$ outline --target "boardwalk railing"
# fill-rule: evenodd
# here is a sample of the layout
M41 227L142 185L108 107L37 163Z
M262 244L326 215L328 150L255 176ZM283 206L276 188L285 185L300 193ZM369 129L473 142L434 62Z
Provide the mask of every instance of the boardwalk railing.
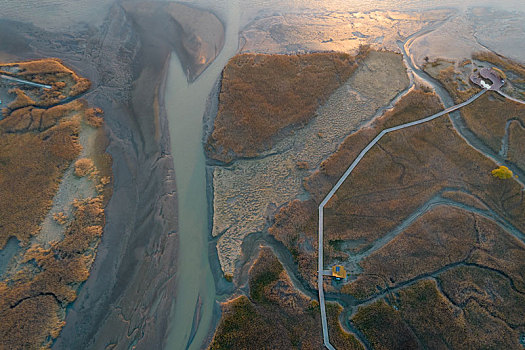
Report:
M448 108L431 116L397 126L382 130L361 152L333 187L318 207L319 213L319 236L318 259L318 284L319 300L323 332L324 346L330 350L336 350L330 343L327 324L325 303L323 281L323 271L324 267L323 258L323 208L366 154L383 136L391 132L428 122L448 113L455 111L471 103L483 94L488 90L484 89L464 102Z

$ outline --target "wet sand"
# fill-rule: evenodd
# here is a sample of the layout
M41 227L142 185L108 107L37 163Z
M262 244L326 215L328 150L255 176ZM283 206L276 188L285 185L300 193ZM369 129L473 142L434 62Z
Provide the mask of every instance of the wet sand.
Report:
M157 20L158 11L162 11L162 3L149 7L150 13L139 15L141 8L124 6L125 15L132 20L127 22L121 9L112 9L117 12L109 23L116 44L122 36L129 38L124 47L134 46L135 51L129 63L131 83L120 82L110 89L132 85L133 89L126 91L129 97L127 108L131 118L115 123L131 127L119 136L110 134L120 141L109 148L110 153L120 155L123 160L122 168L114 171L116 180L115 187L122 190L120 198L116 192L108 210L107 232L116 232L111 238L104 234L108 242L98 261L100 269L89 279L93 286L85 285L79 300L69 314L69 322L55 348L81 348L84 343L93 348L100 348L109 344L117 344L117 349L132 346L140 348L162 347L166 340L171 310L176 299L176 280L178 248L177 196L166 114L164 92L170 54L175 49L182 57L180 43L184 38L178 22L172 19L167 31L163 22ZM189 80L194 79L215 58L215 49L206 53L205 65L193 58L194 52L187 52L184 64ZM86 317L98 313L90 312L92 305L101 309L106 305L111 305L108 315L99 310L98 315L105 316L104 322L89 322L92 333L82 330ZM104 283L99 280L106 277L114 288L111 294L103 290ZM93 291L107 300L101 304ZM219 34L214 45L220 49L221 43ZM117 62L118 57L113 57L108 63ZM137 36L140 45L132 40ZM116 249L123 253L114 255ZM136 136L129 139L130 132ZM191 16L187 16L186 21L191 21ZM115 339L115 334L119 334L119 339ZM124 27L127 33L121 32Z
M0 21L0 59L36 58L43 56L61 57L70 65L95 83L87 98L105 110L108 134L111 140L109 151L114 157L115 194L108 208L108 221L92 274L69 313L66 327L54 348L78 348L119 343L119 348L134 345L139 347L164 341L166 310L170 309L171 301L167 298L175 291L173 258L177 248L176 195L173 170L165 112L162 108L158 108L158 119L152 119L155 112L150 103L158 98L159 106L164 106L163 86L167 58L160 54L151 56L159 64L155 67L145 67L145 61L131 62L141 55L136 25L127 20L121 8L114 6L99 29L83 27L76 33L49 33L30 25L25 25L9 21ZM209 258L219 286L217 294L228 293L232 287L222 279L215 248L216 241L210 240ZM140 78L141 72L147 72L148 77L141 80L151 91L141 91L132 87ZM248 6L253 13L263 6L259 0ZM359 8L371 8L370 1L359 3ZM339 3L355 8L356 4L346 1ZM170 53L171 48L163 46L159 50ZM100 338L100 343L90 343L95 338ZM269 2L265 2L265 7L271 7ZM309 1L301 1L301 6ZM345 9L337 4L336 8Z
M224 66L230 57L236 53L238 48L238 26L239 10L235 1L229 3L228 16L224 19L226 23L225 45L219 56L197 80L189 84L186 81L179 56L172 56L166 92L171 98L166 105L168 113L172 151L176 170L179 206L179 222L180 252L177 262L179 269L179 286L176 305L173 310L172 325L167 339L166 348L173 349L201 349L209 340L209 336L213 334L218 316L218 308L216 302L215 284L223 275L212 275L216 258L214 245L209 243L208 205L206 191L205 162L202 140L202 130L203 118L210 92L214 88ZM187 323L191 314L194 324Z
M174 19L170 31L157 22L147 19L139 25L121 6L114 5L100 27L87 30L81 26L78 32L58 33L17 22L0 21L0 28L11 28L11 36L1 36L0 49L3 57L20 60L42 57L59 57L68 65L93 82L93 88L84 96L89 102L105 111L106 129L109 140L108 152L113 156L114 194L106 209L107 219L104 233L90 277L80 290L78 298L68 310L65 327L53 347L57 349L104 348L113 344L117 348L161 348L165 342L170 312L176 295L176 263L178 240L176 187L164 103L164 85L170 54L184 37ZM219 29L215 31L213 50L204 52L206 61L191 59L193 54L203 54L198 50L188 50L186 70L192 80L205 69L221 46Z
M218 288L219 299L226 300L226 294L234 295L239 292L247 293L246 287L243 283L242 272L249 268L253 255L244 248L250 248L254 245L246 243L255 240L262 240L267 234L268 209L258 207L280 189L274 186L270 195L265 193L252 199L267 188L258 176L262 177L270 172L264 168L265 159L241 161L217 171L220 167L211 160L208 170L208 195L213 215L213 226L218 225L216 232L217 237L213 241L219 252L219 256L235 255L233 259L222 259L221 262L229 274L235 271L234 276L235 287L222 280L222 288ZM443 11L440 16L430 16L425 23L423 14L415 22L415 18L403 18L391 28L384 28L391 24L386 21L379 21L380 25L377 30L347 33L343 31L334 33L331 26L326 32L319 31L312 19L306 23L301 19L309 15L294 13L290 14L275 12L266 16L261 16L247 25L241 34L243 41L242 51L272 53L292 53L336 49L350 50L356 48L359 43L371 42L374 47L387 47L399 53L396 41L406 39L413 33L433 24L438 25L444 22L447 28L445 32L436 35L445 41L450 42L451 30L464 31L469 35L466 22L461 18L459 25L455 26L456 20L448 22L446 17L451 13ZM470 41L468 45L460 47L454 52L449 48L445 50L442 46L435 45L457 57L468 57L474 49L483 48L469 37L465 41ZM403 19L409 20L397 38L389 32L390 37L382 36L383 32L399 27ZM212 104L205 123L205 131L209 133L210 124L216 113L216 109ZM247 172L242 163L252 163L264 171ZM330 18L334 23L334 29L341 14L330 14ZM237 234L236 229L250 231L251 235ZM510 48L509 42L499 45L503 51ZM353 14L346 16L361 19L362 14ZM254 193L245 187L259 187ZM277 179L279 174L273 174L268 178ZM304 33L304 27L314 33ZM299 197L300 193L295 193L290 197ZM285 174L283 178L288 179L290 174ZM312 18L316 18L316 14L311 14ZM221 205L213 207L219 201ZM320 21L325 26L327 21ZM220 242L228 241L225 245ZM284 196L280 194L279 199Z

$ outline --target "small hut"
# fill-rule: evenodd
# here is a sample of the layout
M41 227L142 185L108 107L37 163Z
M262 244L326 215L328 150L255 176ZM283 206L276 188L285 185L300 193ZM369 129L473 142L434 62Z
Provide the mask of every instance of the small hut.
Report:
M340 265L336 265L332 266L332 277L339 281L340 280L346 279L347 275L346 271L344 267Z

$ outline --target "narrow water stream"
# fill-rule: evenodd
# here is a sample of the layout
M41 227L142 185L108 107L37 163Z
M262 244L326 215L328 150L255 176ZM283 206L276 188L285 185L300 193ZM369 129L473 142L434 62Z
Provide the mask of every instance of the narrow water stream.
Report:
M387 235L378 241L374 242L374 246L363 254L357 254L351 258L355 264L358 264L361 260L382 247L393 239L397 234L401 232L415 220L433 207L439 205L448 205L472 212L476 214L494 221L495 223L518 239L523 241L524 237L523 233L518 230L492 210L482 210L449 200L441 197L441 195L437 195L411 215L397 228L393 230ZM398 45L403 55L408 72L411 77L411 83L409 87L399 98L405 95L413 86L416 81L422 82L430 85L438 96L446 108L453 106L455 103L446 89L437 81L419 67L417 65L410 51L410 47L414 41L432 32L446 22L437 22L409 36L404 42L398 40ZM499 164L506 163L505 158L507 157L501 153L506 150L505 143L508 143L508 129L513 120L507 122L505 135L506 139L503 140L502 150L498 155L494 152L485 144L467 127L463 121L459 111L450 113L452 123L460 136L471 146L479 152ZM344 315L341 319L346 328L358 336L356 332L350 328L351 324L347 322L353 314L357 311L355 307L355 300L339 293L327 294L327 300L336 301L343 305L345 309ZM521 175L521 171L510 164L506 164L514 171ZM523 182L518 181L523 187Z
M414 41L429 33L437 27L432 25L431 30L423 30L410 36L404 43L398 41L398 45L401 50L408 68L409 73L414 75L418 79L430 85L438 96L446 108L453 106L455 103L453 99L446 89L436 80L416 65L414 56L410 51L410 47ZM492 150L467 127L461 116L460 111L455 111L449 114L451 122L458 133L468 144L486 157L492 160L497 164L506 166L519 176L516 180L521 186L525 187L525 184L522 180L525 174L517 167L510 163L499 154Z
M177 261L178 283L175 306L173 310L165 348L170 350L187 349L200 349L208 334L211 324L215 302L215 287L208 257L208 223L205 166L205 158L202 145L202 122L208 96L227 61L235 54L238 48L239 10L237 1L228 1L227 9L225 46L219 56L195 82L188 83L183 69L177 56L172 54L166 86L166 109L168 118L172 152L175 167L178 203L179 241L179 250Z
M174 159L177 187L180 248L177 262L178 270L178 288L165 349L200 349L209 335L216 301L216 291L209 263L208 246L208 222L205 169L205 159L202 146L202 119L205 111L207 98L228 59L238 51L238 35L240 19L239 0L226 1L225 18L226 32L225 45L219 56L205 72L193 83L188 83L180 63L176 55L172 55L166 87L166 108L168 116L172 151ZM404 43L399 44L410 70L415 77L430 84L434 88L446 107L454 104L451 97L441 85L416 66L408 50L414 40L431 32L443 23L435 23L407 39ZM461 134L470 144L474 143L477 149L491 158L493 152L487 152L486 146L478 143L478 139L467 133L470 131L458 124L459 114L456 114L455 123ZM338 296L330 299L342 301Z

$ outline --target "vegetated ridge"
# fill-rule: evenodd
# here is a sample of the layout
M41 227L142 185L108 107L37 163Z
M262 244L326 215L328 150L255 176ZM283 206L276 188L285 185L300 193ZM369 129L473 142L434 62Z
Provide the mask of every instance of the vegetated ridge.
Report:
M447 346L460 349L474 347L517 348L525 324L514 319L525 312L521 300L524 294L525 250L523 235L525 228L525 205L522 186L513 178L501 179L492 175L492 170L498 166L482 153L470 146L459 136L450 120L441 118L428 123L386 135L366 156L325 207L325 254L328 264L341 263L351 272L350 281L344 285L327 285L328 292L351 293L355 306L363 304L351 318L351 323L364 334L374 348L437 348ZM315 250L303 248L317 243L317 205L365 145L383 129L429 115L442 108L434 94L413 90L400 100L393 109L372 124L347 138L336 153L325 161L317 172L305 180L305 186L312 196L310 200L292 202L281 210L269 231L289 248L304 279L313 285L317 267ZM475 136L498 153L509 120L519 126L524 115L523 107L489 92L461 111L462 119ZM457 102L479 90L473 86L463 86L464 75L473 68L466 65L453 65L435 75ZM517 150L518 141L509 141L507 160L519 167L524 155ZM506 136L511 140L520 139L520 132Z
M286 128L295 125L304 125L314 116L317 108L326 101L333 91L345 82L368 52L368 47L362 47L356 57L343 53L329 52L293 55L240 54L230 60L223 71L219 98L221 102L214 123L213 132L209 135L206 147L207 157L224 162L230 162L236 158L253 157L270 148L277 137L286 137Z
M259 254L249 273L249 296L240 295L223 305L224 314L209 349L236 349L261 348L290 349L294 348L307 349L318 349L322 347L321 324L318 302L296 290L284 268L270 248L261 246ZM336 330L333 334L332 342L340 349L363 349L362 345L357 341L355 337L342 329L337 320L342 310L339 305L330 303L327 308L330 326Z
M0 249L13 237L17 239L21 248L11 261L0 281L0 332L1 346L9 349L48 348L64 326L65 309L76 297L77 288L87 279L105 223L104 208L112 193L111 157L105 153L106 142L101 109L88 107L87 102L78 98L90 88L90 81L79 76L55 58L15 63L0 63L0 73L52 86L49 90L22 85L9 91L17 96L2 112L3 118L0 122L0 162L2 169L0 176ZM66 172L76 161L76 178L86 177L90 181L93 197L74 199L71 214L55 212L53 216L64 232L62 238L40 243L35 239L42 230L42 222L50 210L55 196ZM81 135L91 129L93 149L85 150L91 157L77 160L82 152ZM66 179L74 183L80 180Z

